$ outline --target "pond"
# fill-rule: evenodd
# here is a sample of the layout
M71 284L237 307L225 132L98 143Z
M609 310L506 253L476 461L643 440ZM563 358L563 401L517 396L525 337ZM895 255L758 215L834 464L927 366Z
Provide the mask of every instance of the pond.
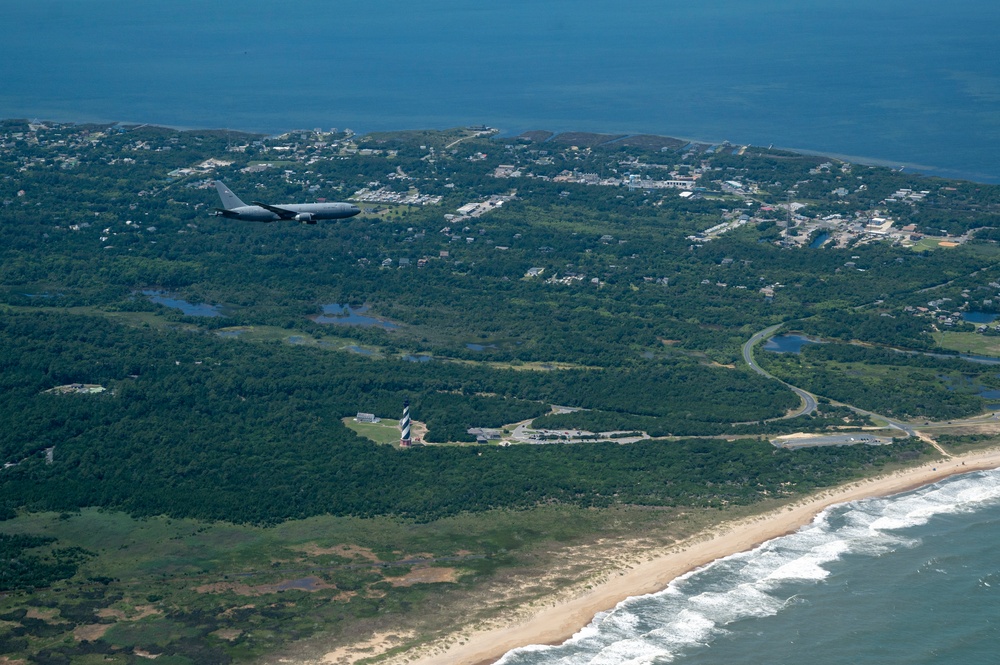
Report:
M372 350L368 349L355 345L350 345L345 348L350 352L368 356L373 356L376 352Z
M994 322L997 318L998 315L994 313L982 312L977 312L966 312L962 314L962 319L967 322L977 324L988 324Z
M408 354L401 357L405 360L411 362L416 362L420 363L424 362L428 362L432 360L432 356L424 354L418 354L416 355Z
M322 305L323 314L312 318L316 323L325 324L341 325L374 326L386 329L397 329L399 325L377 318L363 315L369 308L364 305L354 308L348 305L335 304Z
M218 305L212 305L205 303L194 304L176 297L168 292L156 290L143 290L142 294L148 297L151 302L171 308L178 309L185 315L199 317L220 317L225 315L222 311L222 307Z
M984 409L995 411L1000 409L1000 389L982 389L977 395L985 400L989 400Z
M779 353L800 353L803 346L807 344L815 344L824 343L820 340L811 338L803 335L791 334L785 334L772 337L764 344L763 349L767 351Z
M824 232L818 236L810 243L809 248L819 248L830 238L830 234Z
M475 351L483 351L489 349L495 349L498 347L494 344L489 344L467 343L465 348Z

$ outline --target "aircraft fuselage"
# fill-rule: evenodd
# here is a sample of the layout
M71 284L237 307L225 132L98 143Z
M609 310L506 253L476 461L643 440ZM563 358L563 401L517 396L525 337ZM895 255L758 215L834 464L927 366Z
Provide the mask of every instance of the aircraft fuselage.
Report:
M239 220L266 223L288 220L309 224L313 224L321 220L342 219L351 217L360 213L360 209L355 205L343 202L302 203L297 204L275 205L252 200L252 205L247 205L223 183L217 179L215 185L223 205L223 208L216 208L216 215Z
M340 202L324 203L287 204L280 206L281 210L290 213L284 215L259 205L247 205L225 210L219 210L217 214L228 218L265 223L288 220L312 223L316 221L348 218L360 213L360 209L352 204Z

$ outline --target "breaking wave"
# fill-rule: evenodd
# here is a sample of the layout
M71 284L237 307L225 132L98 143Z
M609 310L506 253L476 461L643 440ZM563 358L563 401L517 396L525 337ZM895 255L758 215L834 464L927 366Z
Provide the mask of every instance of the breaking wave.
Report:
M828 565L848 555L875 556L919 545L921 540L905 532L938 516L971 512L1000 503L1000 470L965 474L894 497L873 498L831 507L795 533L766 542L755 549L723 558L681 577L659 593L626 599L612 610L598 614L590 624L560 646L533 645L509 651L497 665L645 665L668 663L726 634L728 627L736 622L768 617L795 607L797 593L807 585L821 584L830 573Z

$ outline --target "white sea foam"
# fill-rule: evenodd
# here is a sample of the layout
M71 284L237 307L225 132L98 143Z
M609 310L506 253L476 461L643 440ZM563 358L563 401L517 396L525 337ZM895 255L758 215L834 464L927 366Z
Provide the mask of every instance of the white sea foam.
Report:
M691 597L688 602L703 615L711 619L714 624L723 625L745 618L766 616L776 613L780 608L783 602L766 593L752 583L744 583L727 592L719 593L706 592Z
M956 478L895 497L868 499L827 509L798 532L767 542L751 551L735 554L678 578L663 591L651 595L626 599L613 610L597 615L591 623L559 647L528 647L507 653L499 662L503 665L643 665L670 662L687 651L726 633L726 626L738 621L774 615L791 605L786 600L805 584L819 584L830 575L829 565L847 555L874 556L920 543L904 531L925 524L938 515L975 510L985 504L1000 502L1000 471L989 471Z
M766 578L771 581L804 580L821 580L826 578L830 573L822 567L820 562L806 558L802 558L779 567Z

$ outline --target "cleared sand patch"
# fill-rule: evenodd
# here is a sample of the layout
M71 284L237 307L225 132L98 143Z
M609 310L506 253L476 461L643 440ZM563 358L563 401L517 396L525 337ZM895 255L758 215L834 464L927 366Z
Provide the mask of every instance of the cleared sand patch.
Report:
M435 567L424 567L415 569L408 573L400 577L386 577L386 581L397 587L407 587L419 583L453 583L457 581L457 570L453 568Z
M44 609L40 608L31 607L26 610L26 618L36 619L51 623L58 613L58 609L52 608L48 608Z
M356 558L362 558L374 562L380 562L379 557L373 552L370 549L354 545L342 544L330 547L324 548L315 543L308 543L296 549L310 556L335 555L353 559Z
M221 628L209 634L228 641L233 641L243 634L243 631L236 629Z
M247 609L254 609L258 606L254 604L249 604L245 605L229 608L222 612L220 616L226 617L230 617L237 611Z
M111 628L113 624L90 624L77 626L73 631L74 638L78 641L94 641L100 639ZM25 662L23 661L12 661L15 662Z
M348 665L364 658L370 658L382 654L401 643L414 637L416 633L410 632L404 633L378 633L369 639L355 644L340 647L325 654L319 661L325 665Z
M130 612L115 608L104 608L98 611L97 615L103 618L113 618L120 620L137 621L149 616L155 615L160 613L153 605L135 606Z

